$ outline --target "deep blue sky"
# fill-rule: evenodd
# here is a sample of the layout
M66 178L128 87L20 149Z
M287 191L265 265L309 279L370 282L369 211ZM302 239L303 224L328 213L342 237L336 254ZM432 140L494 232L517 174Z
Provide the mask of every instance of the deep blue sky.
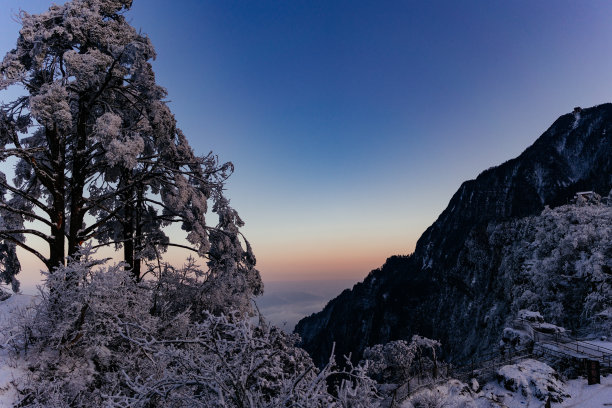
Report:
M128 19L150 36L159 53L154 65L159 83L167 88L173 111L196 151L203 154L211 150L237 167L227 192L247 223L245 230L255 249L264 280L363 277L371 269L382 264L387 255L412 252L417 238L442 210L462 181L476 177L480 171L518 155L560 115L571 111L574 106L590 106L609 101L612 88L612 2L602 1L347 1L199 1L135 0ZM18 25L10 20L10 10L42 11L49 2L37 0L4 0L0 18L0 51L8 50L16 40Z

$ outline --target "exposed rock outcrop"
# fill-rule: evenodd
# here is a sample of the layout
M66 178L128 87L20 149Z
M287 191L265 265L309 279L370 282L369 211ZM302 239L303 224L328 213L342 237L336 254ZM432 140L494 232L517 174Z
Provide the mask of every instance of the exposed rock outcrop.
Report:
M311 353L318 364L326 362L335 341L337 355L352 353L356 361L365 347L397 339L409 339L414 333L441 340L447 354L457 360L488 350L498 341L505 322L520 308L528 308L531 302L546 302L547 296L557 296L559 311L537 309L557 316L543 316L548 320L576 330L591 323L590 314L607 310L604 302L587 305L588 296L592 301L598 292L610 286L606 273L612 266L612 236L607 235L612 223L608 205L592 206L600 210L584 211L572 206L540 215L546 206L557 207L569 203L578 191L591 190L606 198L612 187L612 104L605 104L562 116L531 146L518 157L482 173L475 179L463 183L437 221L423 233L412 256L391 256L382 267L371 272L367 278L328 303L324 310L300 321L295 329L303 338L303 347ZM545 294L542 287L526 287L534 284L533 263L545 268L549 278ZM580 235L593 242L582 245L563 241L567 233L580 242ZM593 272L586 272L582 259L587 259Z

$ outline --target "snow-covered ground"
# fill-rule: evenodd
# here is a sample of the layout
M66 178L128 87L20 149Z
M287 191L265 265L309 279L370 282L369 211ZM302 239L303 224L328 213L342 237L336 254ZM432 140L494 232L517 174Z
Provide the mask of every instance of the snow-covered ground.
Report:
M564 391L571 396L566 398L561 402L551 402L551 408L601 408L612 407L612 375L601 378L601 384L588 385L587 380L583 378L567 381L564 386ZM513 408L523 408L528 407L535 408L539 408L544 406L545 401L540 400L532 395L526 396L519 392L510 392L498 384L489 384L484 388L485 394L492 398L498 402L494 406ZM489 407L486 400L479 398L476 402L478 408Z
M498 372L499 380L494 380L485 384L481 387L474 379L470 385L464 384L456 380L451 380L432 389L423 389L416 392L407 400L402 403L401 408L412 408L424 406L478 408L541 408L545 406L546 399L551 396L551 408L601 408L612 407L612 375L601 377L601 384L588 385L586 378L562 381L553 369L538 360L527 359L515 364L501 367Z
M601 377L601 384L588 385L586 378L580 378L563 382L555 378L546 365L534 360L526 360L518 364L502 367L500 371L506 379L513 379L517 389L510 391L504 385L494 381L484 386L480 395L499 403L499 406L507 406L508 408L543 407L545 402L541 394L551 391L563 399L559 402L551 402L551 407L578 408L599 408L612 407L612 375Z
M572 397L564 401L560 404L553 404L552 407L577 408L599 408L612 407L612 374L601 378L601 384L587 385L586 379L571 380L567 382L566 390Z
M9 350L11 341L15 339L19 332L17 327L15 327L16 317L25 312L29 306L33 304L36 298L34 296L19 294L14 294L9 298L0 302L0 407L9 407L13 406L17 394L14 386L14 380L24 374L24 372L18 360L10 356Z

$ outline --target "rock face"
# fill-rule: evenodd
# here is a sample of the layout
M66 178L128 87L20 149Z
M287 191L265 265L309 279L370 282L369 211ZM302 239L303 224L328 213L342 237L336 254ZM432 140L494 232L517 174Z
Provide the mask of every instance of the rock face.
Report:
M414 253L405 257L391 256L382 267L371 272L364 281L345 291L328 303L324 310L301 320L295 330L302 338L302 345L320 365L328 360L334 341L338 357L352 352L353 359L358 360L365 347L398 339L409 339L414 333L441 340L446 354L457 361L490 349L499 339L503 325L513 311L516 293L506 280L519 279L533 263L533 259L516 259L515 252L537 244L535 236L530 235L529 224L515 226L519 219L540 214L545 206L556 207L567 204L578 191L590 190L607 197L612 187L612 104L605 104L562 116L531 146L518 157L481 173L477 178L463 183L435 223L426 230L419 240ZM579 302L573 305L561 305L569 310L567 318L578 330L584 322L575 314L584 312L583 298L590 293L588 288L579 285L576 296L567 296L567 302ZM608 251L594 268L609 270L612 250ZM561 234L554 225L549 225L550 235ZM517 242L524 242L525 246L509 250ZM540 255L529 252L525 255L536 259ZM513 232L507 236L500 232L510 228ZM552 322L560 320L544 316ZM580 250L589 252L588 246ZM605 224L610 218L600 220Z

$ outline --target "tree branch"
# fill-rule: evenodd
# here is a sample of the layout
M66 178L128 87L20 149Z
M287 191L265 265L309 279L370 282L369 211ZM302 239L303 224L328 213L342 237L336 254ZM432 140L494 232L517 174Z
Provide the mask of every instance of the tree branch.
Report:
M42 203L32 196L16 188L5 182L0 180L0 186L5 188L13 193L21 196L42 210L50 216L51 216L51 209Z
M10 235L6 235L2 232L0 230L0 238L3 239L10 241L36 256L49 268L49 260L42 255L42 254L29 246Z
M44 218L39 216L32 212L30 212L23 210L16 209L4 203L0 203L0 208L13 213L23 215L23 216L35 219L45 224L50 227L53 227L53 224L51 222Z
M33 229L13 229L11 230L0 230L0 233L5 234L29 234L37 236L44 240L48 242L49 242L53 239L51 237L37 230Z

